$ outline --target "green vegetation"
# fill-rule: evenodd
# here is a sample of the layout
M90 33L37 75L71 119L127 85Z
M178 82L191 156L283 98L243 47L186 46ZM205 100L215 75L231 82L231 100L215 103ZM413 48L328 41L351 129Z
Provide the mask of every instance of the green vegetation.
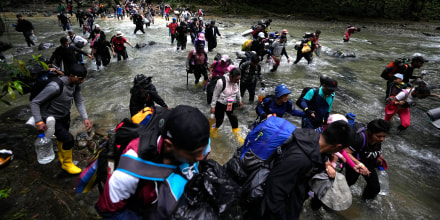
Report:
M8 105L12 104L3 97L8 96L14 100L16 91L21 95L23 95L23 87L28 86L21 81L17 79L18 75L21 75L25 77L31 77L30 73L27 67L26 68L26 63L20 60L15 60L15 58L11 64L5 62L0 64L0 72L3 77L0 81L0 102ZM32 55L33 59L32 63L36 63L41 64L44 69L48 71L48 66L45 62L39 61L40 55L36 56Z
M4 189L0 190L0 199L5 199L9 197L10 196L11 188L7 188L9 189Z

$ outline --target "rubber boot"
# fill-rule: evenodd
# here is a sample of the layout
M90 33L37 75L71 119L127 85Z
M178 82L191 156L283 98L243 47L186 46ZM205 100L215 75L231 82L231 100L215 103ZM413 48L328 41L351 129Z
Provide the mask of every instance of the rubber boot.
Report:
M63 162L63 158L62 149L63 143L58 141L57 142L58 149L57 153L59 158L59 160L62 166Z
M59 156L61 153L62 163L60 159L61 164L61 168L70 174L77 174L81 173L82 170L73 163L72 156L72 149L68 150L64 150L62 147L62 143L60 142L58 142L58 152Z
M244 140L243 138L239 132L239 128L233 128L232 131L234 135L238 142L239 142L240 146L244 144Z
M210 132L212 138L217 138L218 136L218 128L216 127L211 127Z

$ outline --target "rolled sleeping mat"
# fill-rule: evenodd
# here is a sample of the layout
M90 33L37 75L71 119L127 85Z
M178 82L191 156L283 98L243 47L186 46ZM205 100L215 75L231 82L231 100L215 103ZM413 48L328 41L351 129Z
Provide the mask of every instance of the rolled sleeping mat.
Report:
M428 111L427 110L427 114L432 122L433 125L438 129L440 129L440 107L438 108L432 109Z

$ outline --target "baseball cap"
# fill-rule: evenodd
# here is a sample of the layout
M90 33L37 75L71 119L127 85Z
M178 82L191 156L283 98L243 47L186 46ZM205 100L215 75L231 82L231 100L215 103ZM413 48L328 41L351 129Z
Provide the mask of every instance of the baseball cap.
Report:
M183 105L179 105L170 111L165 123L166 134L167 136L177 148L189 151L192 151L209 143L210 129L208 120L204 114L198 109L194 107Z
M338 84L336 80L329 78L327 78L323 83L327 89L335 91L339 90L338 88Z
M287 29L283 29L282 32L282 34L287 34L288 33Z
M222 55L221 60L222 61L227 62L229 60L229 56L227 55Z
M265 36L263 32L260 32L258 35L258 37L263 38L265 38Z
M78 77L86 77L87 75L87 70L83 65L79 64L74 64L70 67L69 72L69 74L71 74Z
M290 94L291 92L287 87L286 85L280 84L282 85L278 85L275 89L275 94L276 98L280 98L281 96L286 94Z
M421 56L416 56L412 58L412 62L427 62L429 61L423 58L425 57Z
M101 27L97 24L95 24L95 28L99 28Z
M402 74L398 73L397 73L393 75L395 77L403 80L404 78Z

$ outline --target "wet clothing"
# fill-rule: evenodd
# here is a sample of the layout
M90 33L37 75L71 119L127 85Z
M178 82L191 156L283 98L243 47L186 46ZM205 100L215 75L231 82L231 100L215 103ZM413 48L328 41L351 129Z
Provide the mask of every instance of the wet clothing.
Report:
M95 53L92 55L95 57L96 63L98 67L98 69L101 65L106 66L110 63L111 57L109 50L111 47L111 46L110 42L104 39L97 39L99 40L95 41L92 47L94 50L95 48Z
M277 117L283 117L284 114L287 113L291 114L293 116L304 117L307 115L302 111L300 111L296 109L295 108L291 101L289 100L285 103L278 105L275 100L275 96L271 96L263 99L261 103L258 104L257 111L261 121L267 118L267 115L272 114L276 114Z
M202 75L203 75L205 81L208 80L207 70L208 60L208 56L206 52L205 51L196 53L196 49L192 49L189 53L187 57L187 63L186 68L187 66L187 72L189 69L189 72L193 72L195 77L195 83L197 84Z
M205 31L205 37L208 42L208 51L212 51L213 49L217 47L217 35L220 36L222 35L220 33L217 26L212 26L214 27L208 26Z
M22 20L18 20L16 25L15 30L19 32L22 32L26 42L29 47L32 45L36 45L35 44L30 38L32 36L32 32L34 29L34 27L30 21L23 19Z
M114 47L114 51L117 55L117 60L119 61L121 60L121 56L125 61L128 57L128 53L127 55L126 47L124 45L127 41L127 39L123 37L114 37L111 39L111 43L112 43Z
M139 88L135 86L130 89L130 94L131 94L129 106L130 111L130 115L132 116L138 113L138 112L146 107L150 107L154 106L154 103L156 103L163 107L168 108L167 104L164 101L159 95L156 90L155 86L150 82L143 86L142 87L144 88Z
M232 83L229 78L229 74L225 74L225 79L226 85L224 90L222 92L223 84L222 80L218 80L214 90L211 104L211 108L215 108L216 127L219 128L223 122L224 118L224 114L226 113L233 129L238 128L238 120L236 114L233 113L237 105L241 102L240 89L240 83ZM228 100L232 100L232 107L231 111L227 111Z
M285 48L287 43L286 42L280 43L278 39L277 41L274 42L271 47L272 53L272 57L274 61L274 65L279 66L282 55L285 55L288 60L289 58L288 54L287 56L286 48Z
M416 102L416 98L412 96L411 92L412 94L413 89L409 88L404 90L403 90L397 94L394 98L400 101L405 100L406 104L404 105L397 105L392 102L388 103L385 108L385 115L384 120L389 121L391 121L393 117L397 114L399 117L401 121L401 126L398 128L401 130L408 128L410 125L410 113L409 108L410 106L415 104Z
M322 85L317 92L319 93L315 95L315 89L310 89L305 95L301 103L301 108L304 109L308 108L312 111L314 111L315 117L309 116L303 117L302 122L302 128L310 128L315 129L322 126L324 124L326 124L328 118L331 111L332 106L334 99L335 95L334 91L330 96L325 96L322 90L323 90Z
M142 16L138 14L134 14L136 15L133 15L133 19L136 26L134 32L135 35L136 33L136 32L140 30L142 33L146 33L145 32L143 28L144 23L143 22Z
M308 39L303 39L297 51L297 56L295 61L294 62L295 65L297 63L304 57L308 62L309 65L312 61L313 52L312 48L315 48L316 46L313 41L308 41ZM305 47L309 47L311 49L307 52L303 52L303 48Z
M294 220L298 219L303 208L303 203L308 197L308 192L310 189L308 182L313 175L318 170L324 170L324 164L328 159L327 155L320 155L319 134L313 130L297 128L293 133L295 140L284 149L280 157L276 158L273 167L270 172L266 182L266 191L263 199L262 206L266 208L262 219Z
M171 37L171 41L172 45L174 42L175 37L176 39L176 29L178 25L178 23L170 23L168 27L169 27L169 34Z
M240 87L240 93L243 98L245 91L248 90L249 94L249 103L253 103L254 100L257 81L259 81L262 83L261 71L261 67L259 64L255 65L255 66L251 64L251 61L246 61L240 65L241 74Z
M53 81L47 84L45 88L31 101L30 106L33 116L36 122L44 120L45 121L47 117L52 116L56 119L55 134L57 140L63 143L63 149L68 150L74 146L74 137L69 133L70 123L70 112L73 101L74 101L77 109L83 120L88 119L88 116L84 104L84 100L81 93L81 86L75 85L69 85L68 80L68 76L59 77L63 83L62 93L60 95L60 88L58 84Z
M177 42L177 49L178 51L180 47L183 51L184 50L186 49L187 39L188 27L185 22L181 22L181 24L176 28Z
M79 64L80 62L77 58L76 52L77 53L88 56L88 54L82 50L73 45L68 45L67 47L61 46L57 47L53 53L49 60L49 63L55 63L56 66L60 67L61 71L62 71L67 75L69 74L69 70L72 65L75 64Z
M374 199L380 191L380 186L376 169L377 158L382 154L381 144L377 144L373 145L369 144L366 136L368 132L364 131L364 135L360 132L356 132L354 137L353 142L349 148L354 152L353 156L358 158L368 169L371 173L367 176L363 176L367 184L363 192L362 197L364 199ZM346 169L346 179L349 186L355 184L360 174L353 169ZM365 146L363 145L365 141Z

